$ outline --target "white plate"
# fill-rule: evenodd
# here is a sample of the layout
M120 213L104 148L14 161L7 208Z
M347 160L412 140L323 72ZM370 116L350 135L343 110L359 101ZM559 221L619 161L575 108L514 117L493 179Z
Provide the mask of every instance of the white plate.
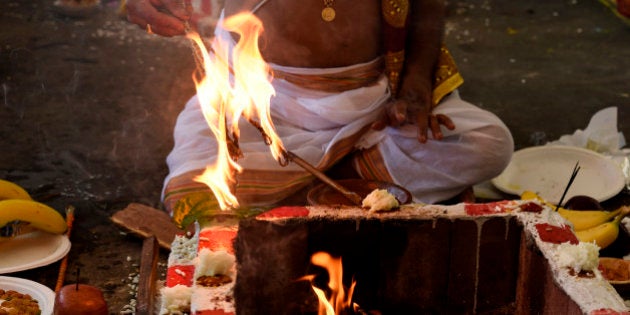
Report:
M515 152L507 168L491 182L500 190L507 193L518 195L527 190L535 192L544 199L554 204L558 203L568 183L576 163L579 162L580 169L563 202L576 195L586 195L601 201L608 199L616 195L623 189L625 180L621 169L616 162L596 152L582 148L567 146L548 145L523 149Z
M66 255L70 249L71 245L67 235L52 234L41 231L35 231L33 232L21 235L9 240L0 241L0 274L15 272L39 267L47 265L57 261Z
M0 289L7 290L13 290L25 294L29 294L34 299L38 301L42 315L50 315L53 313L55 294L51 289L39 283L29 280L18 278L0 276Z

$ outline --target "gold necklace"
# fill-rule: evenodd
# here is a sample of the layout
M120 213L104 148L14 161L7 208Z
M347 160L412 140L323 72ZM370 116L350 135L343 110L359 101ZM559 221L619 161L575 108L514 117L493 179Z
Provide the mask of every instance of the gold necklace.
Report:
M333 21L335 18L336 13L332 6L334 2L334 0L323 0L325 6L321 13L321 16L324 21L329 22Z

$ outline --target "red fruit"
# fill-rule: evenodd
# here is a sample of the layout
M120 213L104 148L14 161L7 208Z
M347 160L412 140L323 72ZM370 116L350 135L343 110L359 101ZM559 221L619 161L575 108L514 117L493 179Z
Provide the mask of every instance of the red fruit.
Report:
M108 308L103 296L101 290L93 286L81 284L71 284L65 286L60 289L55 298L54 315L108 315Z

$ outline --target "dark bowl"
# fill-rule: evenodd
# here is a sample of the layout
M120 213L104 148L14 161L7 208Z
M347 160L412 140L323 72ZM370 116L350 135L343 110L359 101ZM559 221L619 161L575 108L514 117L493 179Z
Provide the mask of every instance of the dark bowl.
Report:
M385 189L396 198L401 205L411 202L411 193L404 188L395 184L381 181L372 181L360 179L344 179L336 181L338 184L364 198L374 190L377 189ZM310 205L328 205L326 206L339 205L354 206L354 204L343 195L335 189L326 184L323 183L316 186L309 191L307 195L307 200Z
M566 209L577 210L604 210L598 200L592 197L584 195L576 195L567 200L563 207Z

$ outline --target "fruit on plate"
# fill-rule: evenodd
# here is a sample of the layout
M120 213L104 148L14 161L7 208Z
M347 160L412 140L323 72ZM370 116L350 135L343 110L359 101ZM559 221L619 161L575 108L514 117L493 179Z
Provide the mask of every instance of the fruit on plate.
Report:
M32 227L51 233L60 234L65 232L67 228L67 225L62 215L54 209L42 203L33 200L13 199L9 199L5 200L0 200L0 227L4 226L8 223L14 221L28 222Z
M600 257L599 262L599 269L605 279L609 281L622 282L626 282L630 281L630 260L625 260L620 258L608 257Z
M101 290L94 286L83 284L69 284L62 287L57 293L55 297L54 311L53 315L108 315L108 307Z
M594 242L602 249L607 247L615 241L619 235L620 225L621 220L630 212L630 207L623 206L613 211L597 210L571 210L560 207L557 210L560 215L573 225L574 232L578 239L583 242ZM556 206L547 202L535 193L530 191L526 191L521 194L521 199L526 200L537 200L545 204L555 210Z
M576 231L588 229L607 222L613 219L621 212L622 208L617 209L613 211L608 211L595 208L588 210L584 208L580 210L572 210L561 207L558 207L558 212L560 215L571 223ZM556 206L544 200L535 193L530 191L525 191L521 196L521 200L537 200L547 205L553 209L557 208ZM579 202L590 203L591 201L581 197L574 201L574 204Z
M572 223L575 230L578 231L589 229L600 225L608 222L619 215L622 211L622 207L613 211L595 210L587 210L583 211L579 210L570 210L559 208L558 213L567 220Z
M604 223L588 229L582 230L576 230L575 233L578 238L581 242L594 242L602 249L607 247L614 242L617 238L619 234L620 227L619 226L621 221L624 217L630 213L630 207L624 206L621 211L612 221Z
M0 287L0 301L3 301L0 305L0 314L40 314L41 310L38 301L30 296L29 294L25 294L14 290L5 290Z
M25 189L18 185L12 182L6 180L0 179L0 200L11 199L19 199L30 200L32 199L29 194Z

